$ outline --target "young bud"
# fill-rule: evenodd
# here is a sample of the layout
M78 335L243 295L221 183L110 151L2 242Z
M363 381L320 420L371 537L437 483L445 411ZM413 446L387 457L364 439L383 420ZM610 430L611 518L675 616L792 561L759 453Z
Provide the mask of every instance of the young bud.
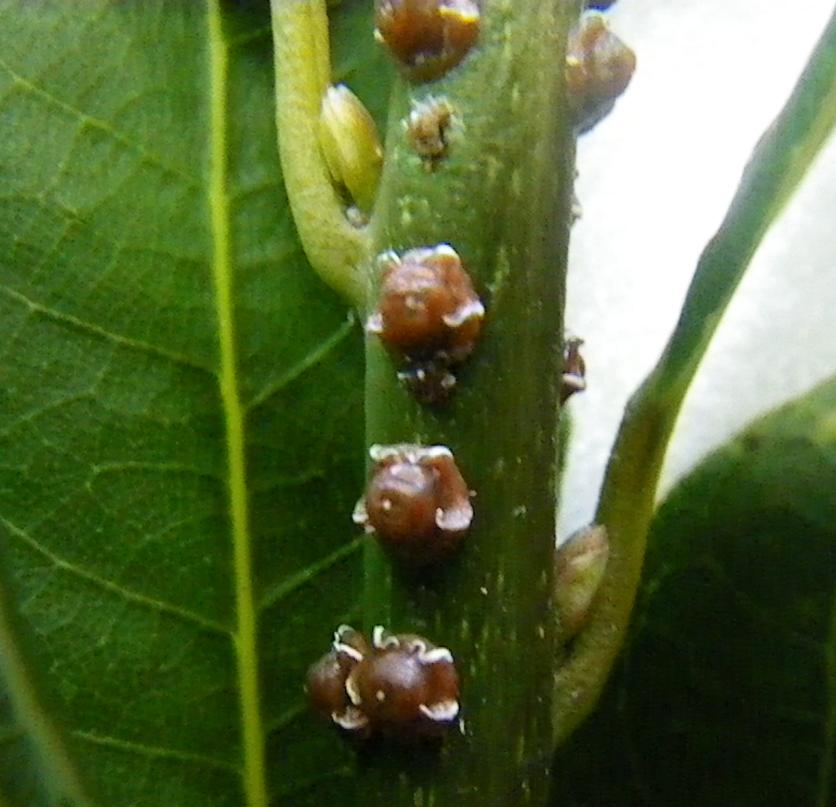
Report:
M593 601L603 578L609 556L609 545L606 527L599 525L590 525L575 532L557 548L555 555L555 602L558 612L561 638L565 641L576 635L585 625Z
M365 106L344 84L329 87L323 98L319 127L319 139L322 152L334 182L345 188L358 208L364 212L370 211L377 193L382 168L383 152L375 123Z

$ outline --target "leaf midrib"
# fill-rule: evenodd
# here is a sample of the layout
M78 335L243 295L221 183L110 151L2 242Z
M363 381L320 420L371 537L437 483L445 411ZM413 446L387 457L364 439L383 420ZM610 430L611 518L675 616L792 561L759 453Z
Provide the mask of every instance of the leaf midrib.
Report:
M228 46L224 38L219 0L207 0L210 109L210 157L208 199L213 247L212 268L219 339L220 367L219 382L226 436L230 517L233 546L233 568L237 622L234 638L238 672L243 754L244 793L247 807L266 807L268 802L265 769L265 759L258 676L257 618L252 581L252 564L247 489L244 426L245 417L238 383L236 338L232 299L232 263L227 163L228 147Z

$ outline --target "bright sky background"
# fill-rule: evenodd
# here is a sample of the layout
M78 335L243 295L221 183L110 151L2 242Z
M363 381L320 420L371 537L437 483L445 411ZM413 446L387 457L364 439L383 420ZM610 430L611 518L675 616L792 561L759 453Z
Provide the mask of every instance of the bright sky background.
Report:
M566 323L568 332L584 338L589 390L571 401L574 431L564 486L558 533L560 537L591 520L605 464L625 402L658 357L671 330L701 250L719 224L753 145L783 104L833 9L833 0L803 0L790 4L757 0L620 0L609 13L612 28L637 51L638 67L632 84L611 115L579 143L577 192L584 214L573 230ZM756 256L723 320L687 399L668 456L663 482L665 490L697 461L759 413L801 393L836 371L836 138L824 152Z

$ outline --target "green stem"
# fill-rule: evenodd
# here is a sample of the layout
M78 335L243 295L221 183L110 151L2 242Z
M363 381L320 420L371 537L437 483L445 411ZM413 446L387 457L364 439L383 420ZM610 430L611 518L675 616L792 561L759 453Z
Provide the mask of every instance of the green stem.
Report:
M357 307L365 305L367 283L363 271L368 256L368 236L365 229L353 226L345 217L345 206L334 186L320 148L317 130L323 96L330 83L329 34L325 0L271 0L276 89L276 116L279 150L285 188L301 242L311 265L324 281Z
M676 328L658 364L628 404L603 483L596 520L609 528L610 561L587 628L577 639L567 663L558 671L555 704L557 739L562 742L594 707L623 641L640 579L647 535L654 510L655 497L666 448L685 394L727 305L768 228L782 210L836 124L836 16L835 12L784 109L760 140L721 227L702 254Z
M562 95L565 38L580 5L554 0L526 3L513 0L483 2L480 40L467 60L441 80L428 85L397 85L392 100L383 179L370 229L375 253L449 242L459 252L488 308L484 337L459 375L459 386L447 408L426 409L414 401L396 379L397 364L374 336L367 339L367 438L369 443L415 442L450 446L470 487L476 491L474 523L457 558L417 579L399 573L371 540L366 551L366 627L380 623L398 632L415 631L453 650L461 676L465 735L452 731L439 756L389 753L375 756L362 780L365 805L486 805L515 807L545 803L552 734L550 700L554 654L551 603L555 500L556 425L562 358L562 313L575 144ZM449 153L430 171L407 142L404 124L414 104L431 96L448 100L458 121L460 136L451 139Z

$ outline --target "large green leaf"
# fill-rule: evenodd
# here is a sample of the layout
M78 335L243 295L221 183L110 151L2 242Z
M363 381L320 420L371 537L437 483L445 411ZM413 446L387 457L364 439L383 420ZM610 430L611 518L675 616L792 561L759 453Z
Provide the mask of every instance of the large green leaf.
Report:
M827 807L836 803L836 513L836 378L800 400L754 423L730 444L709 458L673 492L658 513L651 533L643 593L638 600L634 627L625 655L599 709L558 760L556 805L733 805L737 807Z
M359 333L343 306L309 271L287 210L276 155L269 9L259 2L1 1L0 6L0 284L0 544L4 564L0 594L0 665L8 695L0 703L0 790L10 805L81 803L116 805L248 805L305 803L310 786L339 772L352 757L330 733L313 730L301 707L303 668L327 646L330 628L353 607L357 591L351 509L362 479L362 363ZM346 2L338 9L342 43L351 43L369 8ZM337 62L341 71L358 72L362 52L342 44ZM387 87L377 86L377 110Z

